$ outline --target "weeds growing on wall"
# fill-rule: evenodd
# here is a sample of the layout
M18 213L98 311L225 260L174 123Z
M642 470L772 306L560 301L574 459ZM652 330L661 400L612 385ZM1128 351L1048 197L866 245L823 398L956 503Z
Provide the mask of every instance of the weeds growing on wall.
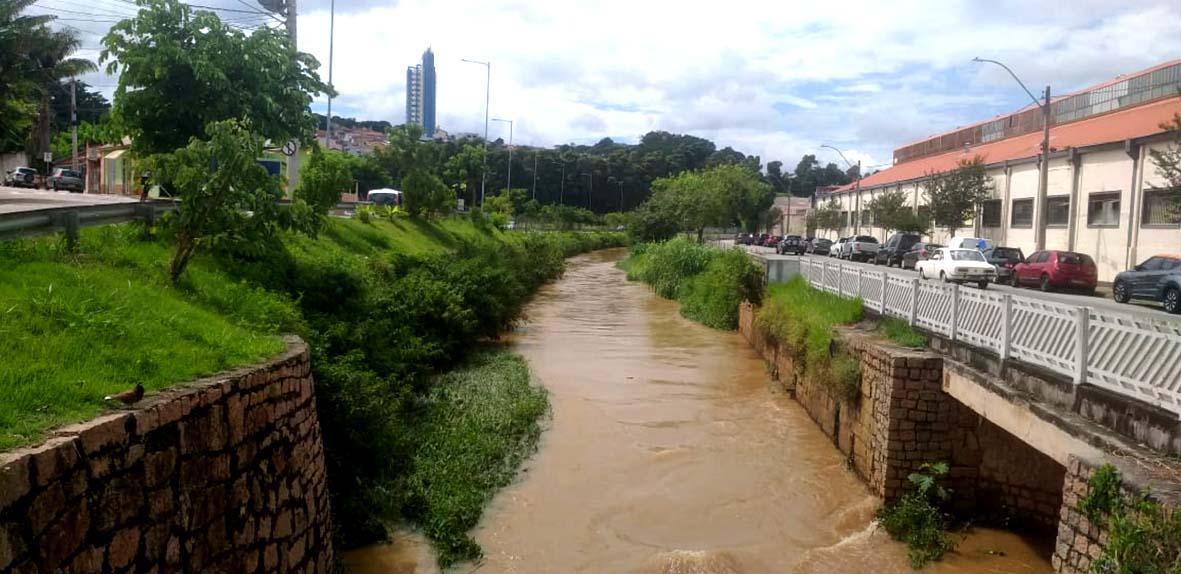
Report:
M906 542L908 547L908 557L913 568L921 568L931 562L939 560L954 547L954 542L946 530L947 518L941 507L949 500L951 492L941 484L949 469L945 462L923 464L919 472L913 473L907 477L913 488L895 502L884 506L878 511L878 520L894 540Z
M1089 493L1080 501L1080 508L1092 523L1108 530L1108 540L1102 555L1092 563L1092 571L1098 574L1181 574L1181 511L1164 507L1147 495L1134 495L1124 492L1122 477L1113 465L1106 464L1095 469L1089 480Z
M882 318L878 326L878 331L888 339L901 346L912 348L921 348L926 346L928 342L928 337L924 334L911 327L908 322L897 318L888 316Z
M634 244L630 256L618 265L626 271L628 280L647 282L662 297L678 300L681 304L681 315L711 327L731 330L737 328L739 308L744 299L758 304L762 297L762 274L745 253L739 250L720 250L680 237L661 243Z

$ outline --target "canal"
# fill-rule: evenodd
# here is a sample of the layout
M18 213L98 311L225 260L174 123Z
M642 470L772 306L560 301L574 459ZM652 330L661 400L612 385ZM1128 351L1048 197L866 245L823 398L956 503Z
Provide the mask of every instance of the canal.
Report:
M496 495L475 535L486 555L480 563L461 566L455 571L490 573L638 572L643 573L910 573L904 545L894 542L871 521L880 502L845 465L844 458L788 394L771 381L763 362L737 333L716 331L679 317L675 303L655 296L645 285L629 283L614 265L624 251L610 250L572 258L564 278L542 289L528 309L526 319L512 338L516 350L528 359L537 381L549 390L553 413L538 450L515 483ZM932 573L1050 573L1047 549L1007 532L974 528L944 560L923 570ZM349 553L345 560L352 573L435 571L428 547L413 535L404 535L392 544Z

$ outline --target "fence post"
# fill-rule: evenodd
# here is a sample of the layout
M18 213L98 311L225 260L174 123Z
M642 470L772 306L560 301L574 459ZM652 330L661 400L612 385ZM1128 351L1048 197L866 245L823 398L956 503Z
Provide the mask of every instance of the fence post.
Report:
M957 284L952 284L952 306L950 323L950 336L952 341L957 340L959 311L960 307L960 286Z
M1076 314L1076 370L1074 380L1075 385L1081 384L1086 381L1087 370L1089 327L1089 307L1078 307Z
M915 278L911 280L911 286L912 288L911 299L909 321L910 326L914 327L917 323L918 298L919 284L919 279Z
M879 310L883 315L887 314L885 304L887 288L887 282L888 280L886 271L880 271Z
M826 260L822 262L822 270L820 278L820 288L823 290L827 290L827 277L828 261Z
M862 297L862 282L864 270L859 266L857 269L857 276L856 291L857 289L856 297Z
M1009 360L1011 332L1012 328L1012 299L1010 294L1004 294L1002 297L1002 324L999 354L1002 361Z

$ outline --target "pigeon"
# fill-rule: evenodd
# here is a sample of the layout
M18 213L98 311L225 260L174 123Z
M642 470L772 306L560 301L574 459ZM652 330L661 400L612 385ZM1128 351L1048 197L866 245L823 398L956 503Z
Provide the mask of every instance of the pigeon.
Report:
M134 388L120 393L104 397L104 400L111 401L118 401L129 405L139 401L139 400L143 398L145 390L142 384L137 384Z

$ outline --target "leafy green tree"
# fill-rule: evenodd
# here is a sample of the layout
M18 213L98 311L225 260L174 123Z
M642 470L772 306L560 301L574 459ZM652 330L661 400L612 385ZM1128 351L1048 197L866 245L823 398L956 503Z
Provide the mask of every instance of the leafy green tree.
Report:
M961 160L957 168L947 173L929 173L923 187L934 225L946 227L952 236L974 215L979 204L990 197L992 184L986 172L983 157L977 156L970 160Z
M807 217L807 227L810 229L816 229L837 232L843 227L844 223L841 214L841 206L835 199L830 201L810 211Z
M465 199L468 206L476 206L476 194L480 186L480 177L483 164L483 152L481 146L470 144L464 144L460 150L445 161L444 168L444 179L455 191Z
M925 230L925 226L920 222L913 209L908 205L907 194L899 190L894 190L880 193L865 204L865 210L871 213L875 224L883 228L887 235L894 230L902 232L921 232Z
M452 193L440 178L424 169L419 168L411 171L403 180L402 184L406 210L413 217L423 217L430 218L436 215L445 214L450 210L453 199Z
M709 219L708 224L726 224L737 222L749 232L757 231L761 214L771 207L774 200L774 191L757 172L746 165L727 164L702 172L712 193L719 193L719 200L713 205L721 207Z
M75 31L69 29L61 31L51 31L44 34L39 44L31 53L34 63L34 75L40 102L38 108L37 128L32 137L32 147L38 157L50 151L52 139L51 122L52 115L51 98L54 92L59 89L63 79L97 70L94 62L81 58L75 58L71 55L82 46Z
M169 154L159 154L147 160L158 183L170 186L181 200L181 206L175 219L175 250L170 266L170 276L173 282L177 281L196 252L212 248L258 243L272 235L279 227L277 200L283 198L279 180L273 177L255 160L263 151L263 140L251 133L243 122L234 120L209 123L206 140L194 139L189 145Z
M331 91L317 76L318 62L310 54L295 52L284 32L263 26L248 35L222 21L213 12L196 10L178 0L136 0L141 9L135 17L116 23L104 38L100 61L106 64L107 73L120 75L112 112L133 138L133 151L147 154L168 152L187 144L194 137L202 135L208 123L229 119L246 119L254 130L273 143L297 139L310 143L316 122L309 109L313 96Z
M390 177L372 153L352 158L349 165L352 177L356 181L359 191L363 194L374 189L388 188L391 184Z
M36 74L38 63L32 56L50 33L47 24L56 18L51 15L28 15L23 12L37 0L7 0L0 3L0 152L10 152L25 149L36 113L38 101Z
M325 215L339 202L341 193L349 192L354 188L349 156L339 151L321 149L319 146L315 146L307 163L301 170L300 184L295 194L296 199L302 199L316 214Z
M1171 121L1160 126L1173 136L1169 146L1164 149L1156 149L1150 150L1150 156L1156 165L1156 173L1165 181L1165 186L1173 191L1168 197L1165 208L1170 216L1174 218L1181 218L1181 114L1175 114Z

